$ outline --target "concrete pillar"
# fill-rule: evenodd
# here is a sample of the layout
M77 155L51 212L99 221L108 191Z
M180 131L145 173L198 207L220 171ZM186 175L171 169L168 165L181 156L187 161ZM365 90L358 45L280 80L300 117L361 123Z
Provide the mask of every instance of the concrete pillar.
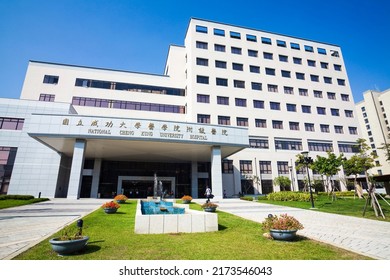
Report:
M222 160L221 155L221 148L218 146L213 146L211 149L211 186L212 192L215 197L215 199L222 199L223 197L222 171L221 160Z
M97 159L94 160L94 165L92 177L91 196L89 197L94 198L98 198L98 190L100 177L101 165L102 160L97 158Z
M191 165L191 196L194 198L198 198L198 163L196 162L192 162Z
M86 148L86 140L80 139L76 139L74 146L74 148L71 168L69 182L67 197L67 198L74 199L79 199L80 197L81 186L82 180L82 174L84 161L84 157Z

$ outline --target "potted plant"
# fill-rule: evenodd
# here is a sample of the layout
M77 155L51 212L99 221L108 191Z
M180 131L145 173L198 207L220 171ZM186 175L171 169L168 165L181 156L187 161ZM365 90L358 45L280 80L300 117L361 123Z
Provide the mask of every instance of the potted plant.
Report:
M296 238L296 232L299 230L304 228L302 224L295 218L286 214L282 214L278 216L276 215L269 214L267 218L262 222L262 226L263 230L268 231L273 239L280 240L292 240Z
M109 214L114 213L116 213L118 208L120 208L120 206L117 202L113 201L109 201L111 202L107 202L105 203L100 207L104 209L105 213Z
M192 198L192 197L188 195L184 195L181 199L183 204L189 204L191 202Z
M217 207L218 207L218 205L211 202L207 202L205 203L201 206L204 210L206 212L215 212Z
M51 245L52 249L60 255L65 255L70 254L81 251L87 244L89 237L82 235L82 230L83 222L81 219L77 221L77 225L78 229L75 229L71 227L68 227L61 231L61 236L50 239L49 242Z
M122 204L120 203L125 203L128 198L126 198L128 197L122 194L118 194L120 195L116 195L114 198L114 199L116 202Z

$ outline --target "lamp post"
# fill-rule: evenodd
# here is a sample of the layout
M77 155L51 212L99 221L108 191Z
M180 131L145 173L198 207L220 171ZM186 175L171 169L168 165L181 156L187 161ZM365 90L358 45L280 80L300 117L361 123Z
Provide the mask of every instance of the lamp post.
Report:
M312 158L308 156L309 152L307 151L303 151L305 152L301 152L301 156L302 154L303 158L300 162L306 166L306 170L308 178L308 183L309 187L310 195L311 204L312 208L315 208L314 203L312 191L310 179L309 172L309 165L314 162L313 161Z
M292 162L291 165L288 166L291 178L291 186L293 192L294 190L294 182L293 169Z

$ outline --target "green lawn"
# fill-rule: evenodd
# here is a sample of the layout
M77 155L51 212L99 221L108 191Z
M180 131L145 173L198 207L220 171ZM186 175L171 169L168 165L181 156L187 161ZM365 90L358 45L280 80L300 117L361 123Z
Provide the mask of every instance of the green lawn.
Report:
M48 239L15 258L21 260L64 260L68 259L77 260L181 260L254 260L258 259L281 260L303 259L320 260L337 260L370 259L363 256L325 244L301 237L296 241L292 242L272 241L263 237L261 227L258 223L252 222L224 212L218 211L219 232L206 233L156 234L152 235L134 234L134 226L136 201L128 201L123 204L116 214L105 214L101 208L84 218L84 233L91 237L85 251L81 254L68 256L58 256L51 248ZM201 210L199 205L192 203L191 208Z
M0 200L0 209L2 209L19 206L35 203L50 200L46 198L33 198L35 199L24 200L16 199L12 199Z
M363 217L363 211L366 201L365 199L361 199L352 197L340 197L333 201L332 200L331 196L325 195L318 195L316 200L314 202L316 210L317 211L332 213L357 217ZM383 219L382 216L376 217L375 213L372 207L368 206L365 214L364 218L390 222L390 206L384 201L380 198L377 198L380 204L386 219ZM307 209L311 208L311 202L287 201L281 201L259 200L260 203L264 203ZM386 200L390 203L389 199Z

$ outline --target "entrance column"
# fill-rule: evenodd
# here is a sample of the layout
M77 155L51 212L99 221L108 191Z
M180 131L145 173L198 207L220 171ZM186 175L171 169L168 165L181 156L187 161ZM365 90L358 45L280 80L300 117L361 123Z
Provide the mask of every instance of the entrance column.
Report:
M198 163L196 162L192 162L191 165L191 196L194 198L198 198Z
M69 182L67 197L67 198L74 199L79 199L80 197L81 186L82 180L82 174L84 161L84 157L86 148L86 140L80 139L76 139L74 146L74 148L71 168Z
M101 168L101 164L102 160L97 158L94 161L94 165L92 177L91 195L89 196L92 198L98 198L98 191L100 175Z
M211 149L211 186L212 192L216 199L222 199L223 197L222 175L221 156L221 150L220 146L213 146Z

